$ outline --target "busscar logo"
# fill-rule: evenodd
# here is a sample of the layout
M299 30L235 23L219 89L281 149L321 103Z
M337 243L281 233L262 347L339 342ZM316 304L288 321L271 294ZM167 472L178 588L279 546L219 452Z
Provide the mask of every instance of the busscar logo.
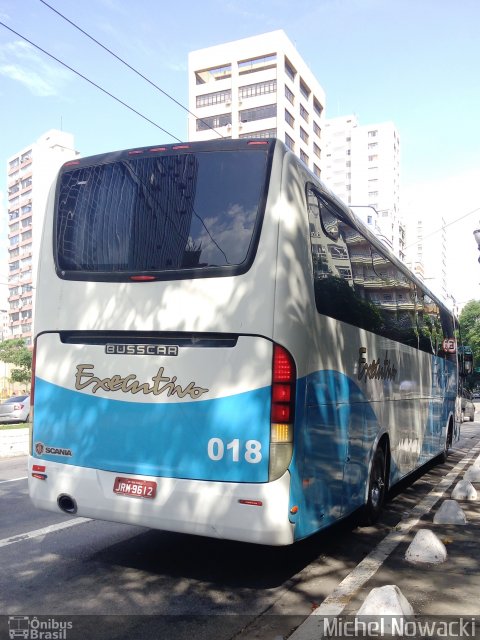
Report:
M67 640L67 631L73 629L73 622L66 620L61 620L49 617L40 619L36 616L33 617L27 616L16 615L8 617L8 622L9 636L10 640L14 640L17 638L21 638L25 640Z
M35 452L39 455L46 454L51 455L66 456L70 457L73 456L72 450L67 448L63 448L46 445L38 441L35 445Z
M126 355L139 355L162 356L178 356L178 345L139 344L109 344L111 343L105 345L105 354Z

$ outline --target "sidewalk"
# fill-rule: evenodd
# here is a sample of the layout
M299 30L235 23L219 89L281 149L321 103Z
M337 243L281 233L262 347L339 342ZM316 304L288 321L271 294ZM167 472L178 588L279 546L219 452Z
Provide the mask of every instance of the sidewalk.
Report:
M460 449L454 453L457 462L451 471L442 478L437 487L424 498L330 594L304 623L290 636L290 640L317 640L323 637L341 637L334 634L330 624L328 635L325 635L325 618L330 616L349 623L351 634L337 624L336 630L343 629L342 637L381 637L380 632L367 635L354 628L355 617L363 604L372 620L385 617L390 625L392 614L406 616L412 626L407 637L442 637L441 631L429 636L417 635L415 626L422 620L444 625L451 623L450 631L445 637L480 637L480 482L472 482L470 486L478 491L477 499L457 499L457 505L466 516L466 524L438 524L434 522L435 515L445 500L452 498L452 492L467 471L474 465L480 471L480 427L473 425L478 431L478 435L472 430L472 435L460 441ZM441 549L444 545L447 559L437 564L423 561L429 556L420 554L421 562L410 563L405 556L419 530L427 530L433 533ZM386 607L380 596L389 591L392 596L393 589L385 589L386 585L396 585L411 607L411 611L398 605L399 600L390 603ZM462 628L459 618L468 625ZM383 590L371 593L374 588Z
M29 428L19 428L17 429L12 429L0 430L0 458L12 457L22 455L27 455L29 447Z

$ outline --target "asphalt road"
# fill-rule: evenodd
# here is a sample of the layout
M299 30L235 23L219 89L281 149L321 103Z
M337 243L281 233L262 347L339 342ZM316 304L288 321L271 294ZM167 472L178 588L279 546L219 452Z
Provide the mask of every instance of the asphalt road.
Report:
M34 509L28 498L25 457L0 460L0 615L0 639L8 638L8 616L30 616L56 624L69 624L61 638L113 638L178 640L203 638L227 640L257 638L277 640L288 637L336 588L358 565L440 481L480 440L480 423L464 423L461 440L446 463L432 466L414 481L399 487L387 505L380 522L374 527L356 528L353 518L292 547L272 548L157 531L126 525L72 518Z

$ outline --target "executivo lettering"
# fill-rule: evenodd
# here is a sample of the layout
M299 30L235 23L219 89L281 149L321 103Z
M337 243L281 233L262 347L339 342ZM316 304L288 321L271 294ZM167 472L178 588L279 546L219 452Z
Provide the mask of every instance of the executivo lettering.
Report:
M75 385L76 390L82 390L91 386L93 394L100 390L110 392L120 391L124 393L129 393L136 394L140 392L146 395L151 394L157 396L165 393L168 397L176 395L181 399L188 395L193 399L198 399L210 389L200 387L193 381L188 384L184 387L177 383L177 376L170 377L164 375L164 367L160 367L156 375L151 378L152 382L140 382L135 374L130 374L124 377L115 373L112 377L100 378L93 374L94 365L90 364L81 364L76 366Z
M385 357L382 364L379 358L368 363L366 357L367 349L364 347L359 348L358 370L357 376L358 380L376 379L377 380L395 380L398 372L394 363L392 363L388 357L388 350L385 354Z

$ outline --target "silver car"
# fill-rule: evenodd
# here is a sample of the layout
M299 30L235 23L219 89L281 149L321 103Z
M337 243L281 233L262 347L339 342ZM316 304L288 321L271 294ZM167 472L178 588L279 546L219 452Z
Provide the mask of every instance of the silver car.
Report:
M30 408L30 399L29 395L18 395L10 398L0 404L0 423L4 423L27 422L29 418Z

